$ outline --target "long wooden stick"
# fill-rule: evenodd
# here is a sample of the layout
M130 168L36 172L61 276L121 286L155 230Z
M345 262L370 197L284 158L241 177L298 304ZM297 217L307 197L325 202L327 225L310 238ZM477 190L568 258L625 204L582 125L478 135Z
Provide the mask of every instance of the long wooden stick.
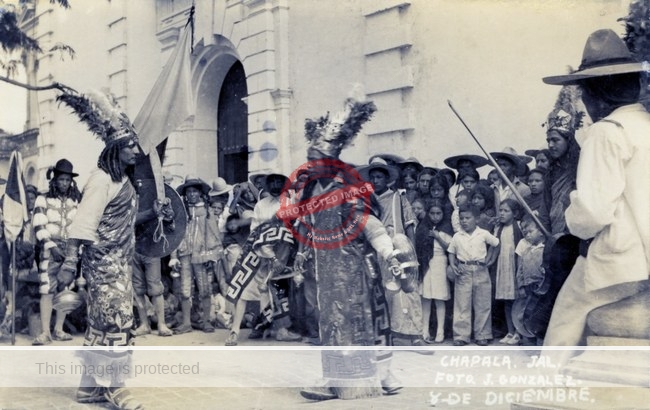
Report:
M486 151L460 115L453 106L450 100L448 100L448 104L451 109L486 156L490 162L492 166L496 169L500 176L506 183L522 206L533 219L543 233L549 238L551 235L544 226L528 205L511 180L507 177L505 173L490 154Z
M15 344L15 331L16 311L17 307L16 294L16 279L17 275L16 262L16 239L11 245L11 264L10 268L11 276L12 290L11 288L12 306L11 333L11 343L13 347Z

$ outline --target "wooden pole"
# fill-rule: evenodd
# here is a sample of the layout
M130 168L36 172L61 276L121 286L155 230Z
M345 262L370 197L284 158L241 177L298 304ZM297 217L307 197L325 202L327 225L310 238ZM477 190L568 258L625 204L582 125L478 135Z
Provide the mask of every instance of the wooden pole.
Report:
M448 104L451 109L486 156L490 162L492 166L496 169L500 176L506 183L522 206L535 222L548 239L551 235L544 226L528 205L517 189L491 155L486 151L456 110L453 106L450 100L448 100Z

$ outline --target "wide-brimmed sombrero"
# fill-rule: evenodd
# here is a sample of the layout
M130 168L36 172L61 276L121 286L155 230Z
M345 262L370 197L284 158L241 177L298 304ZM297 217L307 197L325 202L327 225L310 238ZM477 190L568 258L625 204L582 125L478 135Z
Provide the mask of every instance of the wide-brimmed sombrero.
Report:
M639 72L648 70L643 63L636 61L623 40L611 29L602 29L594 32L588 38L583 52L582 61L577 71L569 74L544 77L543 82L547 84L556 85L565 85L576 84L583 80L591 78L614 75Z
M218 196L230 192L233 188L233 186L227 183L224 178L219 177L212 182L212 189L210 190L208 195L211 197Z
M526 161L524 161L522 156L518 155L515 149L511 147L505 147L502 151L498 152L491 152L490 154L496 162L499 159L505 159L513 163L515 167L515 171L516 175L524 175L527 171Z
M285 175L278 173L270 173L266 175L264 183L266 189L268 190L268 185L271 179L276 178L281 178L283 182L283 187L284 185L288 179L289 178Z
M453 156L447 158L443 161L447 167L452 168L457 170L459 161L464 160L469 161L473 163L475 169L479 168L488 164L490 162L486 158L476 155L468 154L459 155Z
M403 171L407 168L409 167L413 167L417 173L421 172L424 167L415 157L410 157L405 160L401 161L398 165L401 170Z
M268 175L270 173L266 172L258 172L260 173L255 173L250 175L248 180L252 183L255 184L255 181L260 177L264 177Z
M384 160L388 166L396 166L400 163L404 161L404 158L397 155L387 153L383 153L381 154L376 154L370 157L368 163L371 164L376 158L380 158Z
M204 195L208 195L211 189L210 185L209 185L201 179L195 176L191 175L187 175L183 184L181 184L176 190L181 196L185 196L185 192L188 187L197 187Z
M389 184L395 181L399 176L399 171L396 167L388 165L384 159L378 157L373 159L373 160L369 165L359 168L358 171L361 177L366 181L370 182L370 172L373 170L379 169L383 170L389 174L388 181Z

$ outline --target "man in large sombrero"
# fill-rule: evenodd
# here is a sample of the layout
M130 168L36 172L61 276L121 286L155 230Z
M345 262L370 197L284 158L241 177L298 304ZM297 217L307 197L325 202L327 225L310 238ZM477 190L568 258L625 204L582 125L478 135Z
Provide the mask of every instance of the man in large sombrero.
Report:
M640 76L647 63L636 62L625 44L612 30L598 30L590 35L586 43L580 68L571 74L543 78L544 83L558 85L579 85L585 106L594 123L578 141L581 147L577 176L577 189L570 194L570 204L565 213L567 227L572 234L582 239L579 256L557 298L546 335L545 345L552 346L584 345L587 314L598 307L613 303L643 291L647 292L650 261L650 185L648 181L650 170L650 115L638 101L641 89ZM560 351L559 365L563 365L572 353Z

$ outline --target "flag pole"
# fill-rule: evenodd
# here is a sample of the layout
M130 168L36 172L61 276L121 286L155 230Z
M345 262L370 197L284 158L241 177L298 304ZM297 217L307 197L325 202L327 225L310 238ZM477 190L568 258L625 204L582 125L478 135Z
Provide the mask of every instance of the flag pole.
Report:
M11 342L12 346L15 345L15 333L16 311L17 306L16 295L16 278L17 274L16 269L16 251L15 240L11 245L11 265L10 269L12 286L11 292L12 302L12 306L11 333Z

